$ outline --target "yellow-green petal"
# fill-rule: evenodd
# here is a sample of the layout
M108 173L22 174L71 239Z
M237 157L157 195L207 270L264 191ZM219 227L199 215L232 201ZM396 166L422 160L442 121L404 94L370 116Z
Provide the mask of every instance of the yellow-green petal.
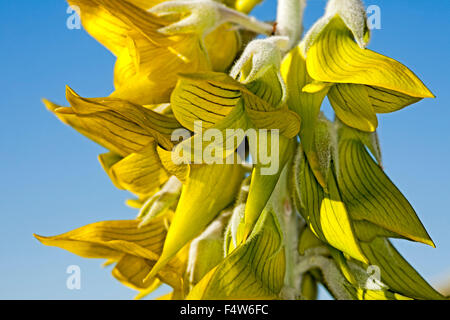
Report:
M389 240L382 238L377 238L371 243L362 243L361 247L371 264L379 267L381 271L380 274L381 280L393 290L409 297L420 299L443 299L442 295L440 294L427 283L419 274L401 255L392 245Z
M366 86L353 84L339 84L332 86L328 93L329 100L338 118L348 126L361 130L361 131L374 132L378 125L377 117L365 87Z
M306 62L308 72L312 78L318 81L340 83L362 84L372 86L380 87L418 98L433 97L433 95L413 72L397 61L367 49L361 49L354 40L352 33L346 26L340 17L336 16L319 35L314 43L308 51Z
M299 115L302 121L299 134L303 149L317 179L322 186L326 187L326 179L322 170L319 152L315 137L316 133L316 126L319 116L322 103L329 89L328 86L314 93L303 92L305 86L313 81L306 71L306 61L302 54L299 45L288 53L282 62L281 73L286 83L288 91L288 96L287 103L288 107Z
M341 198L334 174L330 173L328 177L327 185L329 193L325 193L315 178L309 165L300 149L296 159L296 164L293 171L296 190L296 195L299 199L300 208L300 212L313 232L319 239L344 252L356 259L363 262L368 262L361 249L353 228L351 218Z
M169 177L168 173L163 166L157 154L155 141L139 151L131 154L113 165L108 172L112 180L118 188L127 190L141 196L150 195L165 182L167 181Z
M244 175L244 171L240 165L225 165L213 164L211 165L198 165L192 166L189 178L182 191L174 217L166 238L162 255L148 277L152 277L179 251L190 241L199 235L212 220L216 217L218 213L232 202L239 188L239 185Z
M416 214L414 210L407 200L398 189L385 174L382 169L373 159L366 149L362 141L359 139L357 134L352 134L355 130L341 125L339 132L340 136L339 141L339 166L338 181L341 194L351 216L355 220L365 220L413 241L417 241L434 246L432 241Z
M254 232L249 240L241 244L221 263L207 274L192 290L187 297L187 299L262 299L276 299L280 292L284 283L285 267L285 252L283 246L283 237L278 225L276 214L266 209L261 216L255 228Z

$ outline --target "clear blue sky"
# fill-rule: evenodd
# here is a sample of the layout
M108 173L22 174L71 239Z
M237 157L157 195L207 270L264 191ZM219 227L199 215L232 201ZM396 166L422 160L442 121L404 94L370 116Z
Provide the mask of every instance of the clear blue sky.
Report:
M109 270L102 269L100 260L83 259L57 248L44 247L31 234L55 235L95 221L133 218L136 212L124 205L128 193L115 189L95 158L103 150L60 122L46 110L40 101L44 97L65 105L64 93L66 83L83 96L92 97L107 96L112 90L114 57L82 30L70 30L66 29L67 5L63 0L15 1L0 1L0 71L1 104L0 131L0 210L2 219L0 225L0 298L51 299L129 299L135 294L132 290L124 287L112 278ZM423 101L400 112L380 117L380 132L385 168L389 175L412 203L436 244L437 249L405 241L396 241L400 250L427 279L435 284L446 271L450 276L450 218L448 204L450 196L450 173L448 162L450 155L450 115L449 60L450 2L446 0L421 1L405 0L365 0L366 5L380 5L382 16L382 29L374 31L370 48L400 61L413 69L436 95L437 99ZM66 289L66 267L73 264L81 266L82 288L78 292ZM304 26L309 27L323 12L325 0L309 0ZM253 12L260 19L274 20L275 15L275 0L267 0Z

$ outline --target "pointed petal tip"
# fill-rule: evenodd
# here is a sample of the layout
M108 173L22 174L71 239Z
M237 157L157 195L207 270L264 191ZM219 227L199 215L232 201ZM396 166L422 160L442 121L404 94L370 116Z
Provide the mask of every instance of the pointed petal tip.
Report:
M426 239L423 241L422 242L427 245L432 246L430 247L436 248L436 246L434 242L431 238L427 238L429 239Z
M433 248L436 248L436 246L434 242L428 234L427 233L425 237L421 236L411 237L411 236L407 239L414 241L430 246Z
M79 97L79 96L72 88L67 85L66 84L65 90L66 88L66 97L68 101L70 98L71 97Z
M417 97L420 98L436 98L435 94L422 82L422 86L421 94L418 94Z
M52 112L54 112L56 109L60 107L49 100L45 98L42 98L41 101L45 106L47 110L48 110Z
M42 243L43 243L43 242L46 238L46 237L38 235L38 234L33 233L33 237L34 237L39 241Z

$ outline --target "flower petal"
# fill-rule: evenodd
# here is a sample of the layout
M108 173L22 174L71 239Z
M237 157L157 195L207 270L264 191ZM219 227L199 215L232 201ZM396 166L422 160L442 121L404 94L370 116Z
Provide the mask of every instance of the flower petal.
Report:
M338 118L347 125L360 130L370 132L374 132L378 125L377 117L368 95L366 88L362 85L348 84L336 84L329 90L328 95L329 100Z
M246 111L249 118L252 122L257 128L266 129L279 129L281 134L290 139L296 136L300 129L300 125L301 121L299 116L295 113L291 111L286 107L281 108L273 111L260 111L249 108L248 107Z
M283 247L283 235L279 228L276 215L269 210L265 210L261 216L255 228L254 232L247 242L241 244L221 263L207 274L192 290L186 299L234 299L273 299L277 298L284 284L285 266L285 251Z
M296 193L296 197L298 197L300 206L299 210L302 215L311 229L319 239L344 252L356 259L363 262L367 262L367 259L362 252L355 234L350 217L340 195L335 178L333 173L329 174L327 184L329 193L325 193L316 180L313 174L309 164L306 160L301 149L297 157L296 164L294 168L294 174Z
M379 267L381 271L380 273L381 279L391 289L402 294L413 298L430 300L443 299L442 295L432 288L417 272L400 254L392 245L389 240L382 238L377 238L371 243L362 243L361 246L365 254L368 258L371 264Z
M57 108L53 111L65 118L76 117L75 129L90 137L94 136L96 142L99 142L108 149L120 155L125 156L131 153L139 151L151 142L155 140L164 147L168 148L172 147L171 135L174 130L181 127L175 118L152 111L139 105L136 105L124 100L109 98L83 98L78 95L68 87L66 94L72 108Z
M200 121L204 122L205 129L213 126L225 118L237 105L242 95L241 91L242 86L230 77L222 73L202 73L200 74L180 74L177 85L171 96L171 105L175 116L181 124L189 130L194 131L194 121Z
M417 98L394 91L378 87L370 86L365 86L368 93L369 99L376 113L388 113L400 110L407 106L417 102L421 100L421 98Z
M306 70L306 62L301 52L300 47L297 47L290 51L283 61L281 68L281 73L287 85L289 95L287 101L288 107L299 115L302 121L299 134L303 149L317 179L322 186L326 187L326 179L321 169L319 152L315 137L316 127L319 116L322 103L329 89L327 86L315 93L309 93L302 91L305 86L313 81L308 74Z
M35 235L36 238L45 245L56 246L69 251L80 256L88 258L95 258L118 259L122 257L124 253L152 260L157 260L162 250L165 237L166 237L166 225L167 215L156 219L150 224L142 228L138 228L139 220L131 220L105 221L91 224L57 236L50 237L46 237Z
M141 150L135 153L133 153L116 163L110 168L109 173L118 188L127 190L136 194L142 197L150 195L165 182L167 181L169 177L160 160L156 148L156 143L152 142Z
M367 49L362 49L356 44L350 31L345 25L341 18L335 16L320 35L309 50L306 61L308 72L313 79L324 82L345 83L362 84L379 87L391 90L417 98L434 97L433 95L417 77L413 72L399 62Z
M292 157L294 153L295 144L294 140L280 136L279 140L273 139L272 135L268 135L265 142L263 137L260 133L258 136L259 143L259 147L263 146L267 148L271 149L271 144L278 143L276 146L276 151L279 156L277 171L271 174L267 174L263 171L269 166L273 166L276 164L273 161L266 165L259 163L259 154L254 151L252 152L252 156L256 164L253 169L251 177L251 180L248 197L245 207L244 218L244 224L243 233L238 238L238 243L247 239L250 235L264 209L273 193L274 189L278 182L283 169Z
M358 136L353 134L354 130L348 127L342 126L339 131L339 167L338 182L342 197L347 207L352 218L356 220L365 220L384 228L410 240L417 241L434 246L433 243L412 207L366 150L365 146Z
M163 252L160 259L147 277L152 277L180 250L190 241L199 235L212 220L216 217L219 212L232 202L239 188L244 172L240 165L223 165L214 164L210 165L202 165L192 166L189 178L182 191L174 217L165 242Z

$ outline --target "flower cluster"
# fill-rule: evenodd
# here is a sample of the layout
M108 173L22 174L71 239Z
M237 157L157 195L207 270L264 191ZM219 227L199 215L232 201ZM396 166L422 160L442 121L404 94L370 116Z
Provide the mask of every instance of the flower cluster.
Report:
M330 0L325 13L299 42L304 0L280 0L279 8L296 9L298 21L282 21L280 30L247 15L259 0L69 0L69 4L79 6L83 28L117 57L114 73L115 91L106 98L83 98L67 87L66 95L71 107L62 107L46 100L45 104L59 119L109 151L99 156L100 162L116 187L132 193L137 197L127 203L140 210L137 219L99 222L56 236L36 236L43 244L60 247L83 257L107 259L107 264L114 264L112 275L127 286L139 291L138 297L143 297L165 284L173 289L166 299L315 299L319 282L337 299L442 299L441 294L434 290L394 248L388 238L399 238L434 245L412 207L383 171L377 133L377 114L393 112L433 95L415 75L401 63L365 48L370 38L363 6L359 0ZM215 155L213 163L173 162L174 155L190 149L189 159L206 152ZM235 131L226 144L215 136L214 142L197 144L195 137L209 130L224 134L231 129ZM265 170L270 164L260 157L260 148L278 153L276 171L268 175ZM326 96L334 110L336 118L331 122L320 111ZM252 164L223 161L237 156L241 145L245 145L244 158L252 160ZM173 139L173 133L181 129L192 134L181 141ZM196 122L202 122L201 133L196 130ZM251 129L256 138L248 138ZM369 272L377 269L376 278Z

